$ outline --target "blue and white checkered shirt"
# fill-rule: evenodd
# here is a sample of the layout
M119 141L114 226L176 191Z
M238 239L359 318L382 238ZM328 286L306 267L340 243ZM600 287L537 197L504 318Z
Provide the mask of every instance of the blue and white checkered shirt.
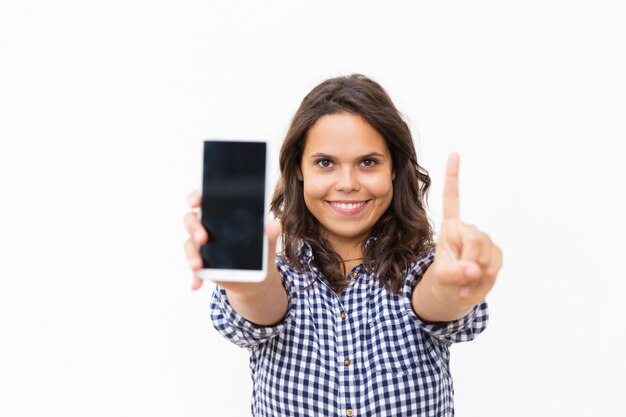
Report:
M261 327L248 322L229 305L224 288L217 286L212 299L212 318L215 328L236 345L250 349L250 365L253 383L252 414L257 417L378 416L454 416L453 389L449 366L449 346L453 343L471 340L486 328L488 317L487 306L484 302L476 306L469 315L457 321L439 325L424 323L414 312L411 305L411 292L435 257L432 253L415 263L407 274L401 294L391 294L383 288L375 277L365 273L362 264L350 271L351 280L340 296L332 290L324 277L310 263L312 257L309 249L304 251L303 259L308 266L302 274L279 258L277 262L289 299L288 312L281 323L272 327Z

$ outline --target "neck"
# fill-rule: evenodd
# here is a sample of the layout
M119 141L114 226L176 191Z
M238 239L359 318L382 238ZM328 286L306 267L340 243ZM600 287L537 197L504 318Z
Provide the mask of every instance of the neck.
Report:
M364 245L364 241L361 239L339 240L335 239L328 239L328 242L336 254L341 258L343 263L354 261L362 260L364 256L363 249Z
M365 257L362 256L360 257L348 259L342 259L342 262L345 263L355 261L361 260Z

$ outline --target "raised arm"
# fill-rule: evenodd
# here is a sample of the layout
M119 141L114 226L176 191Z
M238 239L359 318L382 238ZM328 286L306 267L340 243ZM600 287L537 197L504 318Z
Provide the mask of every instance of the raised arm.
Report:
M281 227L278 222L272 221L265 225L265 231L268 241L268 275L263 281L256 283L230 282L215 282L226 290L228 300L232 307L243 317L254 324L268 326L280 322L287 312L288 302L288 297L275 262L276 246L277 239L281 232ZM190 195L189 201L192 211L185 216L185 226L190 236L185 245L186 254L192 270L194 273L193 278L192 289L196 290L200 288L203 282L195 273L203 267L199 249L208 239L207 232L203 227L196 211L200 206L202 199L196 191Z
M459 212L459 191L458 186L459 156L451 153L447 165L444 188L443 219L434 261L414 290L412 296L412 306L417 315L422 319L429 322L447 322L462 318L470 312L473 307L482 301L493 286L498 272L502 264L502 251L491 240L488 234L480 231L475 226L462 223Z

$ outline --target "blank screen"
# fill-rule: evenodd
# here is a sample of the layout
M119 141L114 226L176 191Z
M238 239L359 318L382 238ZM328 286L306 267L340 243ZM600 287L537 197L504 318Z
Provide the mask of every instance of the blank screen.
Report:
M264 142L245 142L205 141L204 148L202 222L209 235L209 242L201 247L204 268L254 270L261 270L263 259L263 239L265 182L266 146Z

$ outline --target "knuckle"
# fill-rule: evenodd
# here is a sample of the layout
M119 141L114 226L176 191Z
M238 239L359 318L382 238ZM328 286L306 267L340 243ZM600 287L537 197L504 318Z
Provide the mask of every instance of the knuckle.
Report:
M482 242L482 240L480 236L478 235L470 235L467 240L471 245L476 246L480 245Z
M500 247L496 245L494 245L493 248L494 253L499 265L502 265L503 261L503 253Z
M490 266L486 272L486 275L490 281L495 282L497 276L501 266L501 264L497 263L498 264L495 263L491 265Z
M191 207L195 207L198 205L200 198L200 194L198 190L194 190L189 194L188 199L189 204Z

